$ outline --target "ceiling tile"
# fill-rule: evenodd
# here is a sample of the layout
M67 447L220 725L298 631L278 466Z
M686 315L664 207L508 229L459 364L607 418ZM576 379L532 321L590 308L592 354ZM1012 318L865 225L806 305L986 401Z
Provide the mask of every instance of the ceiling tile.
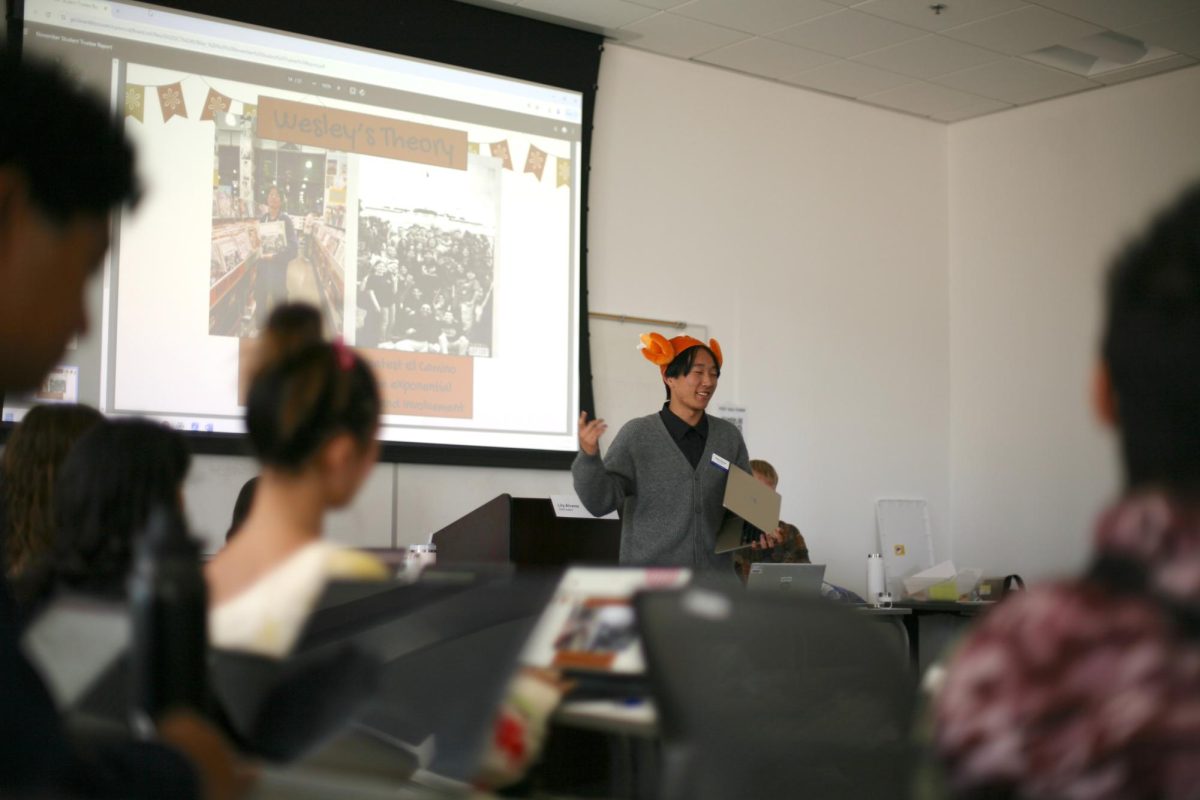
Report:
M682 58L690 58L751 37L748 34L663 12L621 28L622 40L633 46L664 54Z
M983 47L1012 55L1019 55L1053 45L1066 43L1101 31L1101 27L1037 6L1027 6L1018 10L942 31L943 35L962 40Z
M909 82L910 78L855 62L842 60L804 72L788 82L799 85L854 98L873 93Z
M783 80L790 80L804 71L835 60L833 56L804 49L766 38L754 38L728 46L700 56L696 60L753 74Z
M1107 85L1114 84L1162 73L1189 66L1197 63L1197 59L1183 55L1176 55L1144 64L1140 64L1124 69L1111 71L1094 77L1093 80Z
M847 58L922 36L921 30L889 21L882 18L847 9L775 32L770 37L795 45Z
M1011 105L997 101L986 99L981 99L969 106L962 107L951 111L943 112L932 115L933 119L945 122L955 122L1011 108Z
M917 78L925 78L968 68L1004 58L1001 54L941 36L930 35L887 48L857 56L854 60Z
M648 17L656 13L654 9L623 0L521 0L520 8L606 29L614 29Z
M871 14L930 31L939 31L1014 10L1026 6L1025 0L954 0L948 3L939 15L929 7L934 4L928 0L869 0L855 5L855 10Z
M1125 29L1122 32L1139 39L1149 44L1161 46L1179 53L1200 57L1200 10L1192 13L1163 19Z
M921 82L915 82L858 98L866 102L925 116L942 113L969 106L987 98L943 86Z
M693 0L673 9L673 13L718 25L757 34L764 34L811 19L841 10L841 6L822 0Z
M1048 98L1080 91L1101 85L1083 78L1016 58L1004 60L933 78L931 82L1013 104L1029 103Z
M1189 12L1196 8L1196 0L1030 0L1038 5L1108 28L1119 29Z

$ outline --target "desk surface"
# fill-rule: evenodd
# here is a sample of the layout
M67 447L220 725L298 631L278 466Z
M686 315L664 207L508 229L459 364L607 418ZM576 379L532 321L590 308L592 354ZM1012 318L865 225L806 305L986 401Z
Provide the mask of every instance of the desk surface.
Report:
M894 607L910 609L915 613L927 612L954 613L965 615L972 615L980 613L996 604L995 601L936 601L902 600L894 603Z
M880 616L884 617L907 616L913 613L912 609L907 607L899 607L895 606L887 608L864 605L855 607L856 612L869 616Z
M347 800L445 800L450 797L465 800L478 800L495 796L464 789L456 791L421 785L411 782L388 781L374 776L324 771L299 767L286 767L275 765L267 765L259 767L259 777L247 795L248 800L327 800L332 797Z

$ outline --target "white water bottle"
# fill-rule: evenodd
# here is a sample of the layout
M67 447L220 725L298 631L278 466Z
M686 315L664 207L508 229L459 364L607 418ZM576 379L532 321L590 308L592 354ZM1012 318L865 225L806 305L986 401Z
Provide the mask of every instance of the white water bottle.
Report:
M880 606L880 595L886 591L884 572L884 567L881 554L877 553L868 554L867 567L867 601L870 606Z

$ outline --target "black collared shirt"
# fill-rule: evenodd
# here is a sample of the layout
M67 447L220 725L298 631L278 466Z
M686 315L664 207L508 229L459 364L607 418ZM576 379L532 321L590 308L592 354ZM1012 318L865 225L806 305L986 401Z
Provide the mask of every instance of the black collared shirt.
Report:
M669 410L669 403L664 403L660 415L668 431L694 469L697 467L705 449L709 425L707 415L703 413L699 423L694 427L688 424Z

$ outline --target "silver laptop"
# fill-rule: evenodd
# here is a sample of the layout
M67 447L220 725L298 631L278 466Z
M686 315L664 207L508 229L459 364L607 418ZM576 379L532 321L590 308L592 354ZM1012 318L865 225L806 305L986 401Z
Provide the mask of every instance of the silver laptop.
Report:
M781 590L809 596L819 596L825 570L826 564L780 563L751 563L747 581L747 588L751 590Z
M779 525L781 502L780 495L747 472L736 465L730 465L727 478L723 503L728 512L717 535L715 553L725 553L749 546L765 532L775 530Z

